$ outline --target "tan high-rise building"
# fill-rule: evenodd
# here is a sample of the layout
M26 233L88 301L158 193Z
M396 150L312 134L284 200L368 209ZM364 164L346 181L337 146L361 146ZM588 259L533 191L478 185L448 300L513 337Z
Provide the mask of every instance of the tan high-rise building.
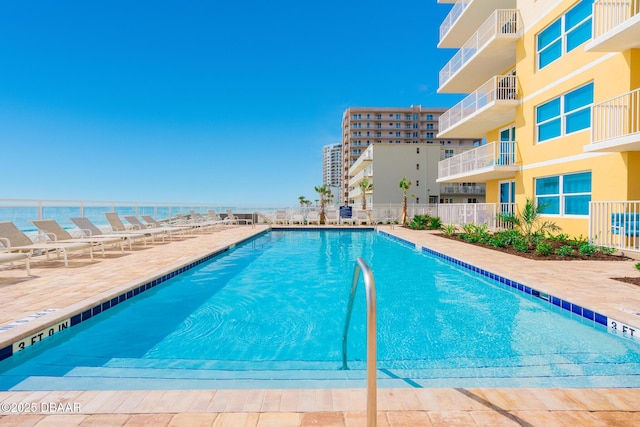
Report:
M342 204L352 204L357 201L348 193L357 194L357 182L350 175L350 169L370 145L378 144L388 146L406 146L410 144L415 147L426 146L437 146L441 148L435 152L438 160L449 157L479 145L479 139L473 138L458 139L450 138L437 138L439 118L446 110L445 108L424 108L419 105L409 107L348 107L342 117L342 182L339 197ZM440 193L439 186L433 177L433 183L423 182L424 188L430 188L431 202L438 202ZM388 203L387 199L376 202ZM437 177L437 169L432 176ZM435 153L432 148L428 152ZM423 203L428 202L425 197ZM424 168L423 161L423 172L427 172Z

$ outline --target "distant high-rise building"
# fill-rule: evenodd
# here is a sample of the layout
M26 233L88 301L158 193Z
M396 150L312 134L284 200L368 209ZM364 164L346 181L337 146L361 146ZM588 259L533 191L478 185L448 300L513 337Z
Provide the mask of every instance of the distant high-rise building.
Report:
M342 167L342 147L339 143L337 144L327 145L323 147L323 176L322 180L323 184L329 187L334 187L337 191L341 186L342 177L341 173ZM335 193L334 197L338 195Z
M339 199L343 204L354 204L359 197L358 185L364 176L355 177L350 175L350 169L370 145L381 145L399 147L413 146L416 148L422 146L438 146L439 150L429 150L437 160L473 148L479 144L479 138L456 139L452 138L437 138L439 118L447 110L443 108L424 108L419 105L409 107L350 107L345 110L342 120L342 181ZM437 176L436 163L429 161L432 179L423 178L422 185L431 190L430 196L422 199L426 204L429 200L437 204L440 194L439 185L434 182ZM425 159L422 159L422 173L427 174ZM402 153L411 153L415 154L416 150L402 149ZM390 203L386 196L384 201L377 199L376 203ZM394 185L398 184L403 175L399 169L400 178ZM382 182L377 183L382 188ZM423 155L428 151L423 150ZM374 194L376 188L374 183Z

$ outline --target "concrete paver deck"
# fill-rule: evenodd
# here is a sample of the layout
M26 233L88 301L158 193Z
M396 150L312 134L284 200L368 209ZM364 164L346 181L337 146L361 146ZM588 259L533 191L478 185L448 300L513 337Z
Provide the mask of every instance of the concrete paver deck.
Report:
M307 390L269 390L192 390L0 392L0 424L32 426L66 425L240 426L366 426L366 389ZM132 251L109 250L105 259L98 255L93 262L79 254L70 257L70 268L64 268L61 261L36 261L32 263L32 277L26 277L24 268L0 268L0 328L13 325L0 333L0 349L61 319L165 273L265 230L265 226L240 226L148 246L136 245ZM378 389L378 426L495 426L640 425L640 389L407 389ZM604 262L578 261L564 262L527 260L445 239L426 232L384 227L384 231L578 304L639 328L640 289L609 278L638 275L633 262ZM47 309L56 309L32 320L29 316ZM25 318L31 319L23 324L15 321Z

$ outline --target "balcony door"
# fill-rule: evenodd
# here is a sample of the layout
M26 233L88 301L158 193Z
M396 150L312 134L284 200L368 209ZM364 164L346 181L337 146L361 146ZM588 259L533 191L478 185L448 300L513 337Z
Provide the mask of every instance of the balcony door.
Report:
M501 213L514 213L515 199L515 182L513 179L508 181L503 181L499 182L499 202L500 204L499 209Z
M516 130L515 126L511 126L500 131L499 136L500 140L499 142L498 165L513 165L515 162L515 155L514 150L516 138Z

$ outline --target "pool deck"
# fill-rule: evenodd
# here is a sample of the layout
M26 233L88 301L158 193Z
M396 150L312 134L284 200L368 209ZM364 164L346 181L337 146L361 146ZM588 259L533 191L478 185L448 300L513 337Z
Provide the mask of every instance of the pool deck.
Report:
M293 389L272 389L267 390L52 391L0 392L0 425L43 426L101 425L106 426L366 426L366 389L301 390ZM93 262L80 253L70 255L68 269L59 261L33 261L32 276L27 277L23 266L12 268L0 265L0 328L10 326L0 332L0 349L25 338L30 339L47 327L162 275L265 230L265 226L241 226L146 246L135 245L132 251L107 250L106 258L97 253ZM540 426L551 427L568 425L619 426L640 425L640 389L406 389L378 389L377 426ZM380 227L386 232L598 312L640 330L640 288L611 279L611 277L640 276L632 261L607 262L585 261L534 261L445 239L428 232L399 228ZM14 413L19 410L35 409L35 413Z

